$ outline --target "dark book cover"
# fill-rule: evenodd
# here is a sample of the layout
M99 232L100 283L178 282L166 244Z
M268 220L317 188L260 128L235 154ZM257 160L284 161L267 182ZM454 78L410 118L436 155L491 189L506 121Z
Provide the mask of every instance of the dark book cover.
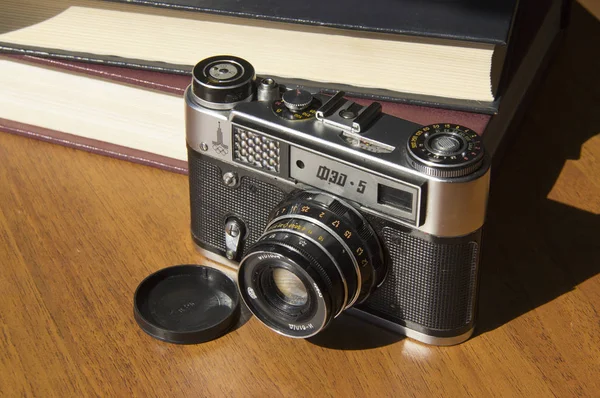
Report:
M330 1L314 0L292 1L270 0L251 1L245 0L164 0L160 1L138 0L108 0L129 3L165 7L242 17L329 27L416 36L480 42L494 44L507 44L518 0L373 0L369 1L359 0Z
M105 3L122 3L175 9L282 22L403 35L476 42L492 44L496 46L491 75L493 91L500 95L517 68L522 55L531 40L546 12L551 0L534 1L530 0L492 0L483 2L470 0L377 0L366 2L358 0L319 2L312 0L301 2L278 2L271 0L253 2L245 0L174 0L158 1L136 0L104 0ZM338 84L316 83L309 81L279 79L285 84L296 85L310 89L318 89L327 94L342 90L354 96L375 100L399 102L427 106L440 106L450 109L465 110L493 114L498 111L499 101L485 102L391 91L384 88L367 88ZM185 74L189 73L192 66L123 58L107 55L66 51L55 49L0 43L0 51L87 62ZM522 20L528 34L517 34L521 29L515 29L515 20Z

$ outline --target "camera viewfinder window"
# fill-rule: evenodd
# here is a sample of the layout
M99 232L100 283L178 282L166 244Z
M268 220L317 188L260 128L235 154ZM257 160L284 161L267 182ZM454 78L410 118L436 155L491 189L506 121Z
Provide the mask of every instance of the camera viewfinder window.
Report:
M380 184L378 186L378 203L399 209L408 212L412 212L413 193L393 188Z

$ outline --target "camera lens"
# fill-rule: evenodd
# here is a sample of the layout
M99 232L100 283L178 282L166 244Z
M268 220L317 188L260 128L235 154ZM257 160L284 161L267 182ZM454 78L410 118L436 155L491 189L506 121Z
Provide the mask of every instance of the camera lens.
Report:
M308 299L308 293L306 288L300 278L290 271L289 271L284 268L274 268L272 274L272 278L275 289L276 288L278 296L287 304L294 306L300 306L306 304Z
M324 193L304 191L292 195L273 210L264 233L250 249L240 263L238 281L242 298L257 318L270 328L283 335L303 338L312 336L326 327L332 319L344 310L364 301L386 275L381 246L374 231L360 213L340 199Z

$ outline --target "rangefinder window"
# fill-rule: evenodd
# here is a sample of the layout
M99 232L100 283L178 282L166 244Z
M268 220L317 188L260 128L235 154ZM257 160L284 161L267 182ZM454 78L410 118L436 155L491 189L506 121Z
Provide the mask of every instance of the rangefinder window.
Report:
M384 205L399 209L400 210L412 213L413 205L413 193L393 188L382 184L378 184L378 197L377 199L378 203Z

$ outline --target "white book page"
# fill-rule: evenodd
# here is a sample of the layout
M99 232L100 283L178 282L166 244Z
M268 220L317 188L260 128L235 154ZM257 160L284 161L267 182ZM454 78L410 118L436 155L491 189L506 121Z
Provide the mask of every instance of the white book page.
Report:
M117 3L81 0L1 0L0 5L0 26L6 26L0 36L0 41L22 46L30 46L150 61L160 61L182 65L193 65L205 57L221 54L230 54L244 58L253 64L258 74L328 83L347 84L360 87L385 89L399 92L489 102L494 100L490 75L494 45L343 30L230 17Z
M105 81L0 59L0 117L11 120L161 155L180 160L187 160L185 137L184 99L180 97Z

